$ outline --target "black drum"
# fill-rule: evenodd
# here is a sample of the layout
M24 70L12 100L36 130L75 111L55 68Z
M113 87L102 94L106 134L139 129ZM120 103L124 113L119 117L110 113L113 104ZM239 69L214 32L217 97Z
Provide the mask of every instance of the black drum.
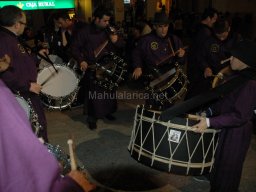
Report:
M104 55L100 57L101 58L97 61L96 68L96 78L95 83L100 86L108 90L112 90L118 87L122 81L124 81L125 76L127 72L127 68L126 70L127 65L124 61L123 59L116 55L112 52L109 53Z
M186 76L181 68L177 66L177 67L174 68L166 72L149 83L149 85L145 88L152 96L153 101L154 99L154 104L153 109L156 109L155 105L156 106L158 107L157 110L163 110L163 108L173 105L176 101L181 100L187 91L187 87L188 81Z
M153 168L176 174L185 175L200 175L208 173L212 170L214 160L214 156L218 142L218 134L219 130L212 129L208 129L203 133L197 133L192 130L191 126L197 123L195 120L190 120L186 118L176 118L168 122L163 122L159 120L160 112L147 110L143 107L139 106L136 110L135 119L129 146L128 147L132 157L144 164Z

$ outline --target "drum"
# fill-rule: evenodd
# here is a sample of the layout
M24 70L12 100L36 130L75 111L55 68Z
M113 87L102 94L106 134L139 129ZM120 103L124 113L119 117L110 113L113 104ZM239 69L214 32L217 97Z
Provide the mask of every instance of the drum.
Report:
M29 121L30 121L32 129L36 136L38 136L40 129L42 129L42 127L39 122L38 117L38 116L34 110L32 106L32 104L30 100L26 100L21 96L18 94L15 95L16 99L21 106L24 110Z
M43 84L43 87L41 91L41 98L44 105L51 109L64 109L70 106L75 99L76 99L76 95L78 90L78 86L79 80L76 74L69 68L67 66L55 65L55 67L58 71L58 73L57 74L52 66L48 67L45 68L40 71L39 72L38 76L37 81L39 84Z
M122 81L124 81L125 76L127 72L127 68L126 70L127 65L124 61L123 59L116 55L112 52L106 54L100 58L97 62L96 66L96 77L95 84L99 85L99 86L104 88L108 90L112 90L118 87Z
M208 129L203 133L196 133L191 130L191 126L197 123L195 120L191 120L184 118L175 118L168 122L163 122L159 120L160 112L147 110L143 107L137 106L132 133L129 146L128 147L132 157L144 164L156 169L176 174L187 175L200 175L208 173L212 170L214 160L214 156L218 142L218 134L219 130Z
M71 171L70 159L68 155L64 153L59 145L53 145L48 143L44 143L45 146L47 147L48 151L49 152L54 155L54 156L57 160L58 161L61 168L62 175L65 175Z
M168 71L159 77L150 82L148 86L145 88L152 96L153 100L155 100L155 106L159 106L159 110L163 108L163 106L168 106L172 105L177 101L181 99L187 91L187 86L188 82L187 77L183 72L183 71L179 66Z
M19 95L15 95L16 99L21 106L24 110L28 119L30 119L30 115L31 109L30 111L31 108L28 103L24 98Z

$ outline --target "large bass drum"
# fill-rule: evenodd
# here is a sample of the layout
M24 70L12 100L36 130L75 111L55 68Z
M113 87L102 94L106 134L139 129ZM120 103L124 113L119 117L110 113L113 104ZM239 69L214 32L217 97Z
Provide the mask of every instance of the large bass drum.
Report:
M159 120L161 112L157 111L146 110L143 106L138 106L136 110L135 118L129 146L128 146L131 156L140 162L153 168L176 174L187 175L200 175L208 173L213 169L214 157L218 142L218 134L219 130L212 129L208 129L203 133L197 133L193 131L191 126L197 123L195 120L190 120L186 118L175 118L167 123Z
M118 87L122 81L124 81L125 76L127 72L127 68L126 70L127 65L125 61L121 58L112 52L109 53L104 55L100 57L101 58L97 61L96 68L96 77L95 84L96 84L108 90L112 90Z

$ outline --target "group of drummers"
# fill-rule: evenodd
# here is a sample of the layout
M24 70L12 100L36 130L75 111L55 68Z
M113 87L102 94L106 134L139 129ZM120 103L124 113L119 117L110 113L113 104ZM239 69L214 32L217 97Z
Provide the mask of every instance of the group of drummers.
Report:
M42 102L48 107L59 108L70 106L76 99L85 105L87 112L87 121L89 129L97 129L97 119L107 118L109 120L115 120L113 113L117 111L117 99L110 96L106 98L90 98L91 93L99 93L113 95L117 90L119 85L126 80L129 71L135 81L141 78L145 78L145 90L150 96L145 102L145 108L164 112L162 119L168 120L174 114L178 116L192 111L203 112L206 116L200 116L197 124L193 125L195 132L203 133L209 127L221 129L219 143L216 152L215 165L211 175L211 192L233 192L238 191L243 164L250 142L252 127L253 112L256 106L256 68L256 46L254 42L242 39L239 35L231 34L230 23L224 18L218 17L218 12L214 9L208 9L203 13L201 21L189 48L184 46L181 40L170 32L169 27L171 22L167 14L163 11L155 13L152 23L152 31L142 35L130 51L131 71L122 57L122 52L125 48L125 41L116 29L110 27L111 12L103 7L99 7L94 11L92 23L86 24L70 19L66 13L55 14L54 21L61 29L57 43L61 51L65 50L63 59L64 63L72 58L75 62L71 69L67 66L56 65L49 56L49 50L53 52L53 47L41 47L42 49L35 51L18 37L23 34L27 22L25 13L20 9L14 6L6 6L0 9L0 66L1 74L0 78L1 86L1 97L6 104L1 102L1 121L7 128L1 127L1 141L10 126L13 132L9 139L3 139L8 145L12 142L19 146L21 152L28 150L32 151L39 150L42 163L52 167L43 169L31 168L36 178L40 170L40 183L26 182L13 186L8 178L0 186L4 192L9 186L12 192L25 188L21 191L63 191L91 191L95 187L78 171L71 171L66 177L61 177L56 167L56 162L46 155L44 151L33 137L27 143L26 138L32 135L27 128L28 124L21 110L14 110L18 105L14 103L11 93L22 98L29 103L36 119L32 126L37 130L36 135L48 143L47 125ZM29 153L26 157L19 157L17 153L13 158L19 159L16 167L23 174L24 170L17 166L29 159ZM228 77L212 87L212 83L215 78L220 79L222 69ZM50 65L44 67L38 75L38 67L41 58ZM21 126L24 132L19 135L14 132ZM13 161L9 155L2 165ZM5 151L1 145L1 158L3 158ZM9 175L18 174L12 168ZM39 94L44 94L43 101ZM70 75L66 82L63 80ZM31 159L28 162L39 160ZM51 177L46 178L50 173Z

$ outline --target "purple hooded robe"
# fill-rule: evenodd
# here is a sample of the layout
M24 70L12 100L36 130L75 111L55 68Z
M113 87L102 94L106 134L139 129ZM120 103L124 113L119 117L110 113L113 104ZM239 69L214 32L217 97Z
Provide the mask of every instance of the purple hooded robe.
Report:
M250 143L252 132L253 125L252 123L253 111L256 107L256 80L250 80L244 85L240 87L235 89L228 95L222 100L211 107L212 113L213 111L213 116L209 118L211 127L221 130L219 137L219 143L216 151L215 158L214 168L211 174L211 192L237 192L239 187L242 171L243 165Z
M60 168L56 159L47 149L38 139L31 130L30 124L25 113L11 92L0 79L0 171L0 192L54 192L83 191L69 176L61 177L60 172Z

